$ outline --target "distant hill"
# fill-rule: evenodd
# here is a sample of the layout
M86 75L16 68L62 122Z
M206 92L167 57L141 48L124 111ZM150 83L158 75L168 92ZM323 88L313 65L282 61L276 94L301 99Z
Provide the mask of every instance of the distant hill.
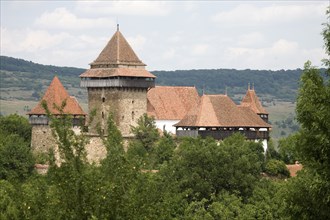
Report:
M202 69L198 70L157 71L151 72L157 76L156 83L159 85L169 85L196 86L200 93L204 92L208 94L225 93L226 89L229 96L238 101L245 92L247 88L248 83L254 84L255 89L262 100L270 102L274 99L288 101L295 101L300 76L302 72L302 69L273 71L265 70L259 70L211 69ZM12 99L33 100L38 99L40 95L49 84L52 78L57 75L70 93L87 103L86 89L80 88L80 82L79 75L85 71L84 69L71 67L61 67L49 65L43 65L20 59L5 56L1 56L0 69L1 79L0 84L1 92L1 99Z

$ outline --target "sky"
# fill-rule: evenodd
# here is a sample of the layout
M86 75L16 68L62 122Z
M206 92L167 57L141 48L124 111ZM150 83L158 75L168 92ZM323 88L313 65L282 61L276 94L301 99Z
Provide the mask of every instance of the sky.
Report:
M257 69L274 70L303 68L304 63L309 60L316 66L322 67L321 59L326 57L321 33L323 28L322 23L330 22L325 14L329 1L150 1L15 1L1 0L1 55L19 58L42 64L85 68L89 68L89 63L93 62L115 32L118 22L121 31L140 59L146 64L148 70L177 70L200 69Z

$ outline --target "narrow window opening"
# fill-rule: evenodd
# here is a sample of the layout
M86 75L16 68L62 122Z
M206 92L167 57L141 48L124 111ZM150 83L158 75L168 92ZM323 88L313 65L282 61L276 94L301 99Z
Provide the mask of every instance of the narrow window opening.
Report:
M102 119L104 119L104 112L102 110Z
M132 120L134 120L134 119L135 114L133 110L132 112Z
M105 97L102 97L102 101L104 104L105 100Z

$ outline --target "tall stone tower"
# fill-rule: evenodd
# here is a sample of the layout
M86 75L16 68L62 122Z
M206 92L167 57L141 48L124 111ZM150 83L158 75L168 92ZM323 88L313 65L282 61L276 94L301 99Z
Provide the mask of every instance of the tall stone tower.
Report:
M130 125L135 126L137 119L147 112L147 93L148 89L155 86L155 76L145 69L145 64L140 60L119 30L119 26L117 24L117 30L95 61L90 64L90 69L80 75L82 87L87 87L88 95L89 117L94 119L89 123L89 133L95 133L100 132L106 134L107 129L106 126L107 118L111 112L114 116L115 121L123 136L131 136L130 129Z

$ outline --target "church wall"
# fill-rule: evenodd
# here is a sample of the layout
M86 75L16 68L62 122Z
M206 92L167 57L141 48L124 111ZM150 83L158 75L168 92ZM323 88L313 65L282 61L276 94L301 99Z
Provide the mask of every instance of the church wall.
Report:
M159 129L163 131L164 131L164 129L168 132L173 133L171 134L176 134L176 129L173 125L179 122L181 120L155 120L156 126Z

